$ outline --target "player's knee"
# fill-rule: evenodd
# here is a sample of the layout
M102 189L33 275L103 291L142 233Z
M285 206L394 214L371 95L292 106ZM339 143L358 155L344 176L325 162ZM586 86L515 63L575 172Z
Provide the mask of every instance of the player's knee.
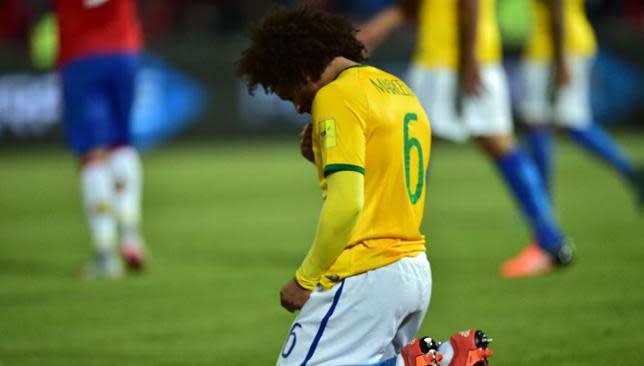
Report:
M503 156L513 151L516 147L516 143L514 137L511 135L496 135L494 136L481 136L476 138L476 141L479 147L487 154L495 158Z
M100 163L106 162L108 157L108 151L103 148L94 148L82 154L81 159L81 165L85 166L89 164Z

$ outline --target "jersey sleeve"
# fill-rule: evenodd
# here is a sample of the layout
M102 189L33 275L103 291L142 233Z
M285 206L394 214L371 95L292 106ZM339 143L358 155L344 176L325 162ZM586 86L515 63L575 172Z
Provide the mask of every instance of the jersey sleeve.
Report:
M364 120L364 106L360 105L359 95L348 95L335 86L329 85L329 87L320 90L314 102L313 111L313 120L315 124L316 141L319 145L322 170L325 177L337 171L354 171L364 174L365 170L366 132Z

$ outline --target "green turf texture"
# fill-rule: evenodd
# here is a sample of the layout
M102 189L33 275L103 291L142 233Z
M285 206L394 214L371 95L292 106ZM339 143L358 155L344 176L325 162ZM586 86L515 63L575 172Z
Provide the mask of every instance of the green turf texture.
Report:
M75 274L92 253L79 198L76 161L62 149L1 150L0 158L0 365L273 365L294 317L279 306L279 288L291 277L311 242L321 201L313 166L301 159L294 141L251 141L170 146L145 155L144 230L152 256L148 273L121 281L80 282ZM636 212L632 194L613 172L565 141L559 143L555 190L557 214L578 248L578 261L570 269L534 279L504 280L498 276L498 265L529 242L528 232L492 165L471 146L437 145L433 151L428 203L423 230L428 236L434 283L430 310L420 332L442 340L461 328L481 327L495 339L493 365L642 365L644 359L644 216ZM618 136L635 158L644 161L644 134Z

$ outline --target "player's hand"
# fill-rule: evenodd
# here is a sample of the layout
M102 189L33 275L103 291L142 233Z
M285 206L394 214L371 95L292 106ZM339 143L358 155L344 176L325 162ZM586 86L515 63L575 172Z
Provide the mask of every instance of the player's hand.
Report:
M565 61L555 62L554 67L553 73L554 85L556 89L558 89L570 83L571 79L570 71Z
M312 123L308 123L302 130L299 137L300 139L300 149L302 156L310 162L314 162L314 155L312 145L312 129L313 131Z
M480 66L479 62L473 56L463 61L459 69L459 85L461 93L468 96L479 96L483 88L482 84Z
M280 292L281 306L290 312L293 312L301 309L309 298L311 293L311 291L303 288L297 283L295 279L291 279L283 286Z
M549 89L549 102L551 105L555 105L559 96L560 89L570 83L571 78L569 69L565 61L561 60L562 61L557 61L553 64L552 75L552 80Z

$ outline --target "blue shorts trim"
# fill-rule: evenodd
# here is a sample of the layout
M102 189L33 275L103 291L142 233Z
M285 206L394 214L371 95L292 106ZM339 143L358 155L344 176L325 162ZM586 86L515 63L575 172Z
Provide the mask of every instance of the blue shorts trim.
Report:
M79 59L65 65L61 70L63 85L63 124L69 147L78 154L83 154L95 148L119 145L130 144L130 123L132 106L134 101L136 76L138 68L138 54L134 53L117 54L94 56Z
M309 350L304 360L300 366L306 366L307 364L313 356L326 327L328 322L334 311L339 301L344 286L345 280L343 280L334 296L332 304L329 310L323 318Z

